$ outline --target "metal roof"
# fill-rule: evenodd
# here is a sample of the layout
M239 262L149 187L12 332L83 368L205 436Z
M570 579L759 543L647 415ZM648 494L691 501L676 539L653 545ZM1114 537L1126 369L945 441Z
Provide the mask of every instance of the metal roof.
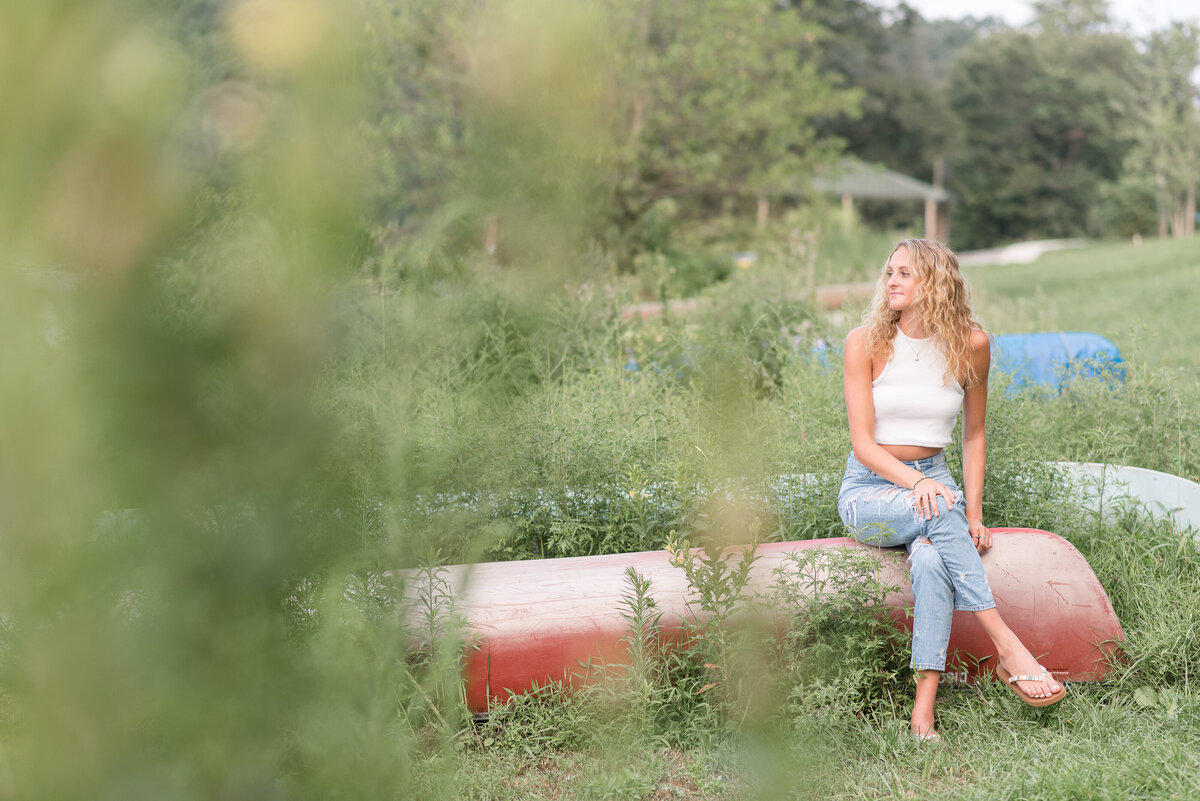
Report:
M855 160L843 160L833 167L820 172L813 180L813 185L816 189L841 195L848 195L854 198L904 200L931 200L942 202L951 200L951 194L946 190L882 167Z

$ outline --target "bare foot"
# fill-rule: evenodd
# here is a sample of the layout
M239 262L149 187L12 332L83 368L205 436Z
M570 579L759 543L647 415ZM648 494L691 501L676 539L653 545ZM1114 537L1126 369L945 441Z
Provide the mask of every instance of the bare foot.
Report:
M934 708L941 672L932 670L918 670L917 674L916 691L911 718L910 730L919 739L936 739Z

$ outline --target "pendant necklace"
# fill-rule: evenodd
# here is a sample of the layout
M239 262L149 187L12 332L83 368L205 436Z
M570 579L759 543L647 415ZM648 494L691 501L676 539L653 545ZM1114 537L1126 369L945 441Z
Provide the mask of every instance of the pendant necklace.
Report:
M922 346L918 349L915 345L916 340L910 338L909 341L910 349L913 353L913 357L914 361L919 362L920 360L920 356L928 346L928 339L922 341Z
M923 339L918 340L906 334L898 327L898 331L903 335L907 342L912 353L914 361L919 362L920 358L924 351L929 345L931 337L928 336ZM921 342L920 349L916 345L917 341Z

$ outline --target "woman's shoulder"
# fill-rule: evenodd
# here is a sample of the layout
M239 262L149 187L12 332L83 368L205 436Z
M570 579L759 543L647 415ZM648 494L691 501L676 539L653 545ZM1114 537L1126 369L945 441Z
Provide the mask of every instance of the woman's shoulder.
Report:
M969 341L973 351L979 351L983 349L990 350L992 338L990 334L983 329L978 327L972 327L969 331Z
M859 326L849 331L845 339L844 358L846 365L870 365L871 358L867 348L867 326Z
M969 334L970 349L970 360L972 367L972 371L968 371L969 376L973 370L976 380L981 378L985 384L991 361L991 346L992 340L991 335L981 328L972 327Z
M845 353L850 354L862 355L867 353L868 326L861 325L850 330L846 336L845 343Z
M867 328L864 324L851 329L847 334L845 341L848 346L851 342L860 344L866 340Z

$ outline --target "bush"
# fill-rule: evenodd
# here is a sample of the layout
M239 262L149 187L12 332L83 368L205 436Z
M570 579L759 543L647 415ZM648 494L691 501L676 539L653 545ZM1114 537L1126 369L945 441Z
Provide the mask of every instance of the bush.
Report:
M1097 200L1091 211L1088 227L1091 234L1100 237L1118 237L1127 238L1137 235L1150 235L1156 232L1158 223L1156 210L1158 201L1153 181L1149 176L1135 175L1125 175L1118 180L1100 184Z

